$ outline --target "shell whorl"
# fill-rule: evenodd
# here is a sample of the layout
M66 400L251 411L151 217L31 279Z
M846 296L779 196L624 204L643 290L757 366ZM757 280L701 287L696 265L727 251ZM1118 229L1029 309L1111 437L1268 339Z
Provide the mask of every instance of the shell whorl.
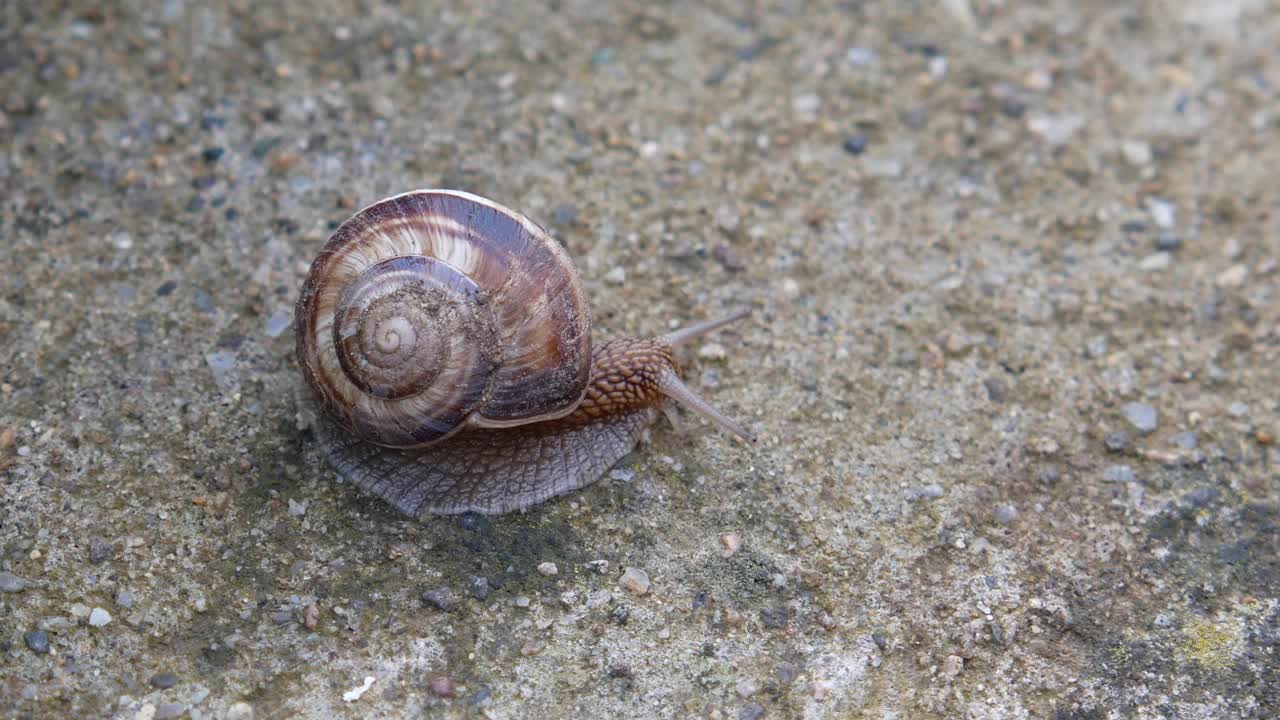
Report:
M584 395L590 369L591 347L589 311L569 257L545 231L523 215L485 199L459 191L421 190L386 198L358 212L335 231L313 263L297 304L298 356L307 381L333 419L357 437L379 445L405 448L431 445L467 425L498 427L560 417L572 411Z

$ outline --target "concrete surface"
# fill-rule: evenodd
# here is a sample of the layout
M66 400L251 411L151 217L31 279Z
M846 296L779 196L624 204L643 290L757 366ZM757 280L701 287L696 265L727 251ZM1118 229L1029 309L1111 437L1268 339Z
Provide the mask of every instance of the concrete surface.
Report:
M369 3L127 2L5 3L0 21L0 716L34 717L1266 718L1280 707L1280 548L1276 435L1280 428L1280 4L1263 0L1021 3L1005 0L732 3ZM408 521L332 480L299 413L290 311L308 261L335 223L379 196L426 185L469 189L523 210L561 237L579 264L601 334L655 333L747 301L755 318L688 353L691 383L764 438L750 450L703 425L680 437L665 423L604 482L521 516ZM626 567L648 574L646 595L623 589Z

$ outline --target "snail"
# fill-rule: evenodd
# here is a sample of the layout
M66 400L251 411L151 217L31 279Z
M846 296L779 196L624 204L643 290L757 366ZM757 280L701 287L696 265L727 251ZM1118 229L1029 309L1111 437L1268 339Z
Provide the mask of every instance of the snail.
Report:
M411 516L464 513L499 514L523 509L594 482L634 448L643 433L673 401L750 443L753 434L709 405L681 381L675 355L677 346L747 316L746 308L654 338L621 338L593 348L589 309L571 260L556 240L524 215L481 197L456 190L418 190L383 199L363 209L339 226L313 261L295 308L296 358L321 412L314 426L323 454L342 478Z

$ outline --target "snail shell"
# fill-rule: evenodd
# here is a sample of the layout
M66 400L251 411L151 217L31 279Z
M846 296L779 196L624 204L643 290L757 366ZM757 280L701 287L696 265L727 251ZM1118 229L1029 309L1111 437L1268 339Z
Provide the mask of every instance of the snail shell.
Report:
M523 508L593 482L633 448L667 399L673 399L745 438L751 435L710 407L679 381L674 346L746 315L744 311L659 338L616 340L592 350L589 309L570 259L557 242L524 215L460 190L419 190L384 199L356 213L336 230L313 262L296 307L297 354L303 374L324 413L316 428L324 452L342 477L409 514L475 512L495 514Z

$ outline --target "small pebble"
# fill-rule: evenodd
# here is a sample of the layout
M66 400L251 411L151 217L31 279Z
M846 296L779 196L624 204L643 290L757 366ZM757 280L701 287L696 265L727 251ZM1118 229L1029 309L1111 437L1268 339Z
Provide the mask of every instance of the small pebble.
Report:
M759 720L764 714L764 708L760 705L756 703L752 703L745 706L738 711L737 716L737 720Z
M439 698L452 699L456 697L456 689L453 681L449 676L437 675L431 678L429 682L429 687L432 694Z
M792 663L784 661L778 664L775 670L775 674L779 682L784 685L789 685L795 680L799 673L797 666Z
M863 154L867 147L868 143L867 136L860 134L850 136L845 139L842 145L843 150L851 155L857 156Z
M308 630L314 630L319 626L320 610L316 604L312 603L307 605L304 610L303 619L303 625Z
M154 675L150 680L151 685L159 689L167 689L172 687L178 683L178 678L174 673L164 672Z
M516 597L513 602L516 607L524 608L528 608L532 602L528 596L521 595Z
M1156 252L1140 260L1139 267L1142 271L1154 272L1164 270L1170 267L1172 260L1172 256L1167 252Z
M443 612L448 612L452 610L455 604L452 592L447 588L437 588L423 592L421 596L424 602Z
M520 650L521 655L526 656L532 656L541 653L545 648L545 642L535 639L530 639L524 643Z
M1242 264L1238 264L1230 267L1218 275L1215 282L1221 287L1238 287L1242 285L1248 277L1248 268Z
M1005 400L1007 393L1006 387L1002 381L996 378L989 378L983 382L990 402L1001 403Z
M1006 504L998 507L995 511L995 519L1000 523L1006 525L1011 524L1018 516L1018 512L1015 506L1011 504Z
M92 564L100 564L111 556L113 549L111 544L100 538L95 538L90 539L89 550L89 559Z
M1108 482L1121 483L1131 483L1136 481L1136 475L1130 466L1126 465L1112 465L1103 470L1103 479Z
M732 608L726 608L724 612L724 620L725 624L735 627L743 625L746 619L742 613Z
M154 716L155 720L172 720L179 717L184 714L186 710L186 706L181 703L163 703L158 706Z
M229 707L226 716L226 720L253 720L253 706L246 702L237 702Z
M645 594L649 591L650 585L650 580L647 574L644 570L633 567L626 567L624 573L620 578L619 583L623 589L629 592L641 595Z
M115 602L117 606L125 609L132 607L134 600L134 596L132 592L128 590L119 590L115 597Z
M50 650L48 632L41 630L36 630L25 634L24 639L27 645L30 649L38 654L48 654Z
M779 606L761 610L760 614L761 620L766 628L775 629L786 627L788 616L787 607Z
M295 517L301 517L305 515L307 511L307 502L298 502L290 498L287 501L289 515Z
M210 147L203 150L202 157L205 162L210 164L215 163L222 157L225 151L223 147Z
M343 700L349 703L357 701L364 694L369 690L375 681L375 677L371 676L366 676L362 684L348 691L343 694Z
M1146 199L1147 210L1153 221L1158 227L1165 229L1172 229L1176 223L1176 207L1174 204L1153 196Z
M621 285L626 282L626 272L624 268L620 266L616 266L605 274L604 278L605 282L615 285Z
M1127 403L1122 410L1126 419L1135 429L1144 434L1152 433L1157 427L1158 423L1157 413L1154 407L1146 403Z
M745 265L736 250L730 246L725 244L721 244L712 249L712 255L727 271L734 272L738 272L745 269Z
M491 591L491 586L489 581L486 577L480 576L472 576L469 581L469 589L473 597L482 601L488 597Z
M1122 431L1113 431L1106 434L1104 438L1104 443L1108 451L1115 453L1120 453L1129 450L1131 446L1131 440L1128 434Z
M909 499L926 499L930 500L942 497L945 493L944 489L938 483L934 483L921 487L909 489L907 493Z
M1243 417L1249 413L1249 407L1247 404L1240 402L1234 402L1228 408L1228 413L1234 417Z
M1057 467L1053 466L1047 466L1040 469L1038 473L1038 478L1041 484L1048 486L1053 486L1060 480L1061 474Z
M738 695L743 698L748 698L755 694L758 690L758 685L752 680L748 678L740 681L735 685L735 690Z
M1157 236L1156 243L1156 250L1164 252L1171 253L1181 248L1182 242L1181 238L1177 235L1171 232L1162 232Z
M264 326L264 331L268 337L275 338L282 334L292 323L293 318L292 313L282 307L274 311L266 320Z
M0 572L0 592L19 592L23 590L27 587L27 581L19 577L8 572Z
M1140 167L1149 164L1152 159L1152 151L1150 145L1145 142L1137 140L1126 140L1121 143L1121 150L1125 159L1129 164Z
M96 606L91 612L88 619L89 624L94 627L102 627L111 622L112 618L109 612L104 609Z
M6 449L13 446L16 441L17 431L11 425L0 430L0 449Z
M723 547L721 554L721 558L729 558L739 550L741 546L741 538L740 533L732 532L722 535L721 539L721 543Z
M849 65L857 67L863 67L871 65L875 63L877 59L877 53L872 49L861 47L851 47L846 50L846 61Z
M1198 444L1198 439L1195 431L1185 431L1175 434L1170 438L1173 444L1185 450L1194 450Z
M726 349L720 343L712 342L703 344L699 349L697 353L699 358L710 360L723 360L727 355Z
M544 576L554 576L558 575L558 568L556 564L552 562L543 562L537 566L537 571Z

